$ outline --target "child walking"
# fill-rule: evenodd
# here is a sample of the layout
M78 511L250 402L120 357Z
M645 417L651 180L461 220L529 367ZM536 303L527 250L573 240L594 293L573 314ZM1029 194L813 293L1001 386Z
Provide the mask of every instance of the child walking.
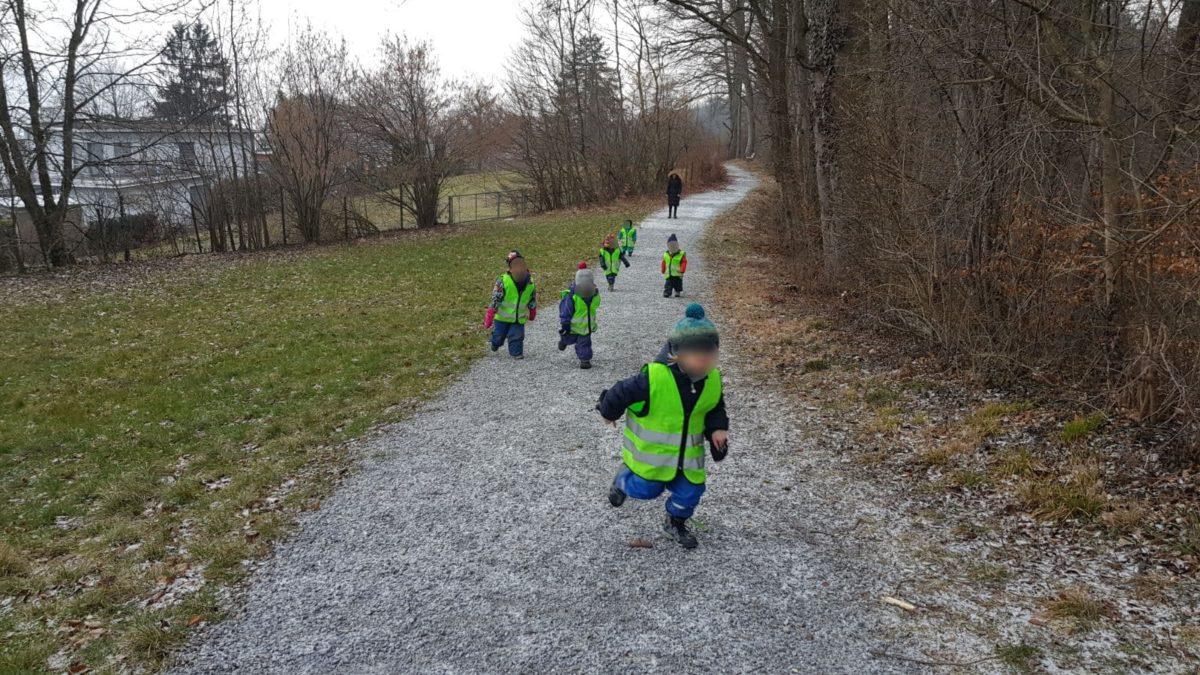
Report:
M601 301L600 295L595 285L593 274L585 262L580 262L573 283L562 292L559 307L560 326L558 348L562 352L568 345L574 345L580 369L590 369L593 356L592 343L592 335L597 328L596 313Z
M722 461L728 453L728 420L725 408L720 371L716 369L719 352L719 334L699 304L692 303L671 332L667 343L654 362L644 366L638 374L617 383L602 393L597 409L608 423L614 425L621 416L625 415L622 454L624 464L609 489L609 502L614 507L620 507L628 497L646 500L655 499L665 491L669 492L663 530L684 548L696 548L697 541L687 524L705 491L705 446L707 440L713 461Z
M636 227L631 220L626 219L623 223L621 227L618 231L617 238L618 244L626 258L631 257L636 246L638 233Z
M667 250L664 254L661 267L665 282L664 286L663 297L668 298L674 293L674 297L680 297L683 289L683 276L687 268L687 261L686 254L680 249L676 235L672 233L669 237L667 243Z
M600 255L600 266L605 272L609 291L613 291L621 264L628 268L630 264L621 248L617 248L615 237L611 233L603 239Z
M535 320L537 311L536 288L525 260L517 249L506 255L507 271L497 279L493 291L491 304L485 315L484 327L492 330L490 341L491 350L495 352L507 341L509 354L515 359L524 359L523 346L526 322Z

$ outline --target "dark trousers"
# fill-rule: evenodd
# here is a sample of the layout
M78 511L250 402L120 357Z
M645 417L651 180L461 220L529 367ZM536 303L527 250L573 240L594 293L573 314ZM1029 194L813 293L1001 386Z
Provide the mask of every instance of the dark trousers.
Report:
M592 339L592 335L578 335L568 332L562 336L562 343L568 345L574 345L577 358L581 361L589 361L593 358Z
M503 322L495 320L491 340L492 346L498 348L507 341L509 354L513 356L523 355L523 345L525 329L524 324Z
M665 277L663 296L666 297L670 297L673 291L676 296L678 296L682 293L683 287L682 283L683 279L682 277Z
M609 288L612 289L614 285L617 278L617 274L610 274L605 274Z
M678 204L674 205L668 205L668 218L677 218Z

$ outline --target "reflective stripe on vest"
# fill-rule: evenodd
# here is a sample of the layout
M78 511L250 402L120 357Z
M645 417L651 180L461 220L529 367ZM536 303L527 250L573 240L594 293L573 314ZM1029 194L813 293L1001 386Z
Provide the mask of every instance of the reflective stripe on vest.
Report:
M621 252L618 248L610 252L602 248L600 251L601 260L606 264L606 275L615 275L619 273Z
M685 424L683 403L674 375L669 367L660 363L650 363L645 368L650 382L649 413L640 416L632 408L626 412L626 423L623 432L622 456L625 463L635 474L648 480L669 481L675 478L681 462L685 477L692 483L701 484L705 482L705 470L704 425L707 414L716 407L721 398L722 384L720 372L715 370L709 374L694 408Z
M523 290L519 292L517 286L510 274L506 272L502 277L505 290L504 296L496 311L496 319L503 322L525 324L529 313L529 305L534 294L535 286L530 279Z
M573 294L574 310L570 325L571 332L576 335L590 335L597 328L596 313L600 303L600 296L597 292L589 302L577 294ZM564 295L570 291L564 291Z
M681 267L682 260L685 252L681 250L673 256L669 251L664 253L663 260L666 266L666 271L663 277L678 277L682 276Z

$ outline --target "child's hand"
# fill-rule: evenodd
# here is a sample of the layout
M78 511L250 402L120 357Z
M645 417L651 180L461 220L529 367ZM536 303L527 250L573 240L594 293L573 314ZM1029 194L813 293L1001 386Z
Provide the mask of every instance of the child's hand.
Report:
M726 430L715 430L711 436L711 450L714 461L722 461L726 456L728 452L728 434Z

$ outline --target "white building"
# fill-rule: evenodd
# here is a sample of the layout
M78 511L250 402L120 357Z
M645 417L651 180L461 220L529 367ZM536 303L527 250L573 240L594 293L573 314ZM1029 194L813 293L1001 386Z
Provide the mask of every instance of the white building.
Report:
M86 124L75 132L75 165L82 167L74 180L70 202L81 207L86 224L100 217L115 217L121 214L153 214L166 224L182 225L191 221L191 208L202 204L207 187L217 181L246 176L246 166L256 169L253 132L218 128L182 128L155 121L134 120Z

